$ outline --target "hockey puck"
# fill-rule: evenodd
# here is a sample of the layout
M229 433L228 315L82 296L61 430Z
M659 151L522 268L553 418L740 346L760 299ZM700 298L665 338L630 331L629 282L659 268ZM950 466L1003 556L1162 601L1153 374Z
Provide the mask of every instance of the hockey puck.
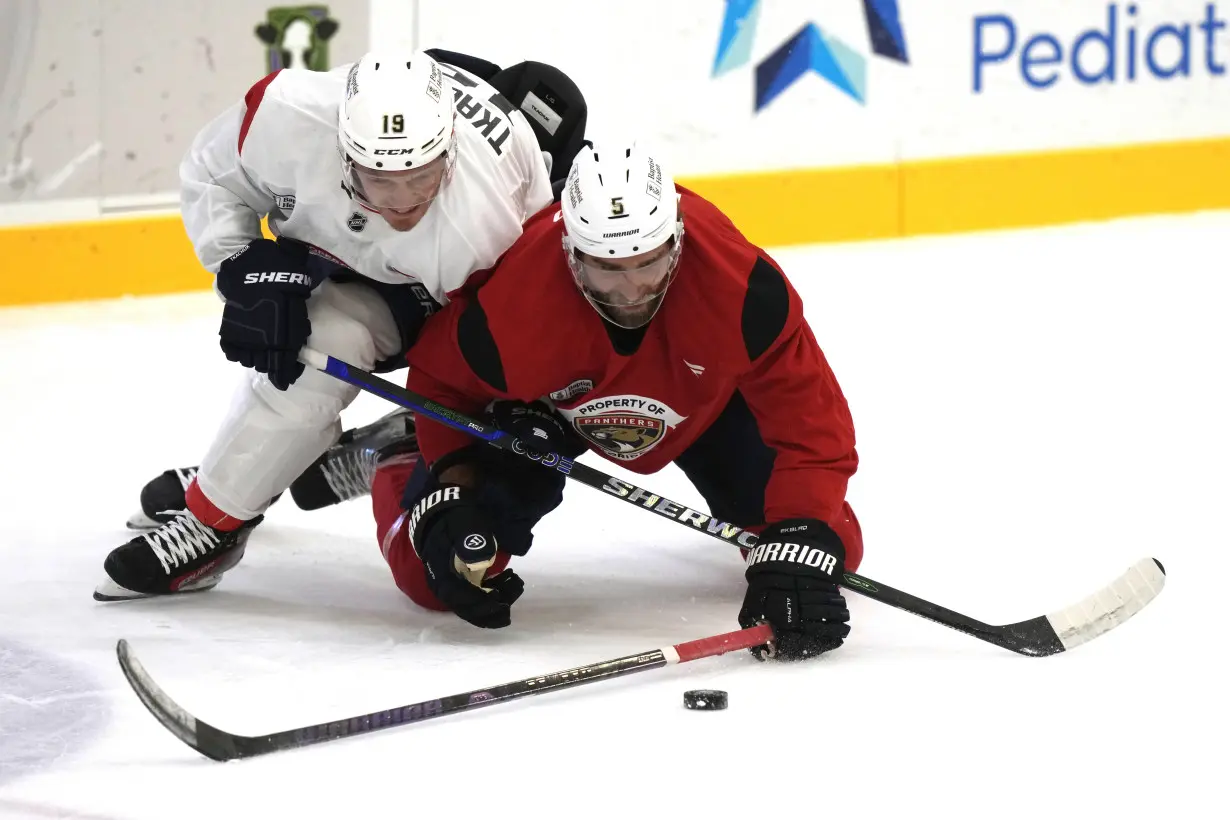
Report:
M684 693L683 701L685 708L691 710L712 711L725 710L728 705L728 695L726 691L720 690L689 690Z

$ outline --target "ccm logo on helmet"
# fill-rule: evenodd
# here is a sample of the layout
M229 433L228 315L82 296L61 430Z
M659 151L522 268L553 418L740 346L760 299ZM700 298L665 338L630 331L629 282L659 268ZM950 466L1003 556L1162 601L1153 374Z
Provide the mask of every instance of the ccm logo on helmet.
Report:
M748 566L771 561L783 561L802 564L809 567L818 568L831 576L837 563L835 557L817 548L790 542L770 542L758 545L749 555L747 561Z
M404 148L400 149L376 149L373 153L377 155L397 156L411 154L415 150L412 148Z
M245 284L255 284L267 282L273 282L305 285L309 288L313 287L312 280L306 274L291 272L253 272L245 275L244 280Z

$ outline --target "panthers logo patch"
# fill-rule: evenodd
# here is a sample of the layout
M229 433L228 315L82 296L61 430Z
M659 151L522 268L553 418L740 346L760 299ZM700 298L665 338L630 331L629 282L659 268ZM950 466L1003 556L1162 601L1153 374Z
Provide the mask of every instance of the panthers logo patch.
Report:
M686 419L663 404L644 397L624 395L591 399L575 409L558 408L558 412L568 418L582 438L598 448L601 453L616 460L629 461L640 457L657 445L671 429Z
M616 458L625 459L635 458L658 442L662 437L665 426L659 419L630 414L619 414L576 419L575 427L585 439L596 444Z

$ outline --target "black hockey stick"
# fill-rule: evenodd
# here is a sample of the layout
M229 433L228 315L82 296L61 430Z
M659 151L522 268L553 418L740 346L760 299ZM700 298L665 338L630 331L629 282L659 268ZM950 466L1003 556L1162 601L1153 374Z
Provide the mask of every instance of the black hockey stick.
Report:
M761 625L754 627L491 687L447 696L395 708L258 736L240 736L221 730L194 717L171 699L151 678L135 656L127 641L122 639L117 643L117 657L126 678L142 702L160 723L187 745L212 760L223 761L251 757L314 744L458 713L517 699L758 646L773 641L772 627Z
M1077 604L1046 615L1007 625L990 625L857 574L846 571L841 585L866 597L906 611L1015 652L1030 656L1045 656L1071 649L1114 628L1144 607L1161 591L1166 576L1162 564L1154 558L1143 558L1112 583ZM541 462L581 483L720 540L748 549L756 545L756 535L595 469L552 452L542 457L529 455L521 441L491 425L483 423L330 356L305 348L298 358L307 365L424 416L487 441L491 445Z

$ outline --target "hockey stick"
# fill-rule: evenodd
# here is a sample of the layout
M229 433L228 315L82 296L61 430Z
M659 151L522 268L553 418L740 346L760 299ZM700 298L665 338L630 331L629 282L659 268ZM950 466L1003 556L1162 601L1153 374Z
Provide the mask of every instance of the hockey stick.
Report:
M866 597L906 611L1015 652L1030 656L1045 656L1069 650L1116 627L1148 604L1162 589L1166 577L1162 564L1154 558L1142 558L1112 583L1077 604L1046 615L1007 625L990 625L857 574L846 571L841 585ZM521 441L492 426L480 422L333 357L305 348L298 358L307 365L438 422L483 439L491 445L538 461L581 483L720 540L748 549L756 546L756 535L553 452L541 457L529 456Z
M186 744L208 758L219 761L251 757L305 746L458 713L517 699L758 646L774 640L771 626L762 625L553 673L395 708L253 737L232 734L197 719L172 700L151 678L136 657L127 641L121 638L117 645L118 660L126 678L142 702L162 725Z

